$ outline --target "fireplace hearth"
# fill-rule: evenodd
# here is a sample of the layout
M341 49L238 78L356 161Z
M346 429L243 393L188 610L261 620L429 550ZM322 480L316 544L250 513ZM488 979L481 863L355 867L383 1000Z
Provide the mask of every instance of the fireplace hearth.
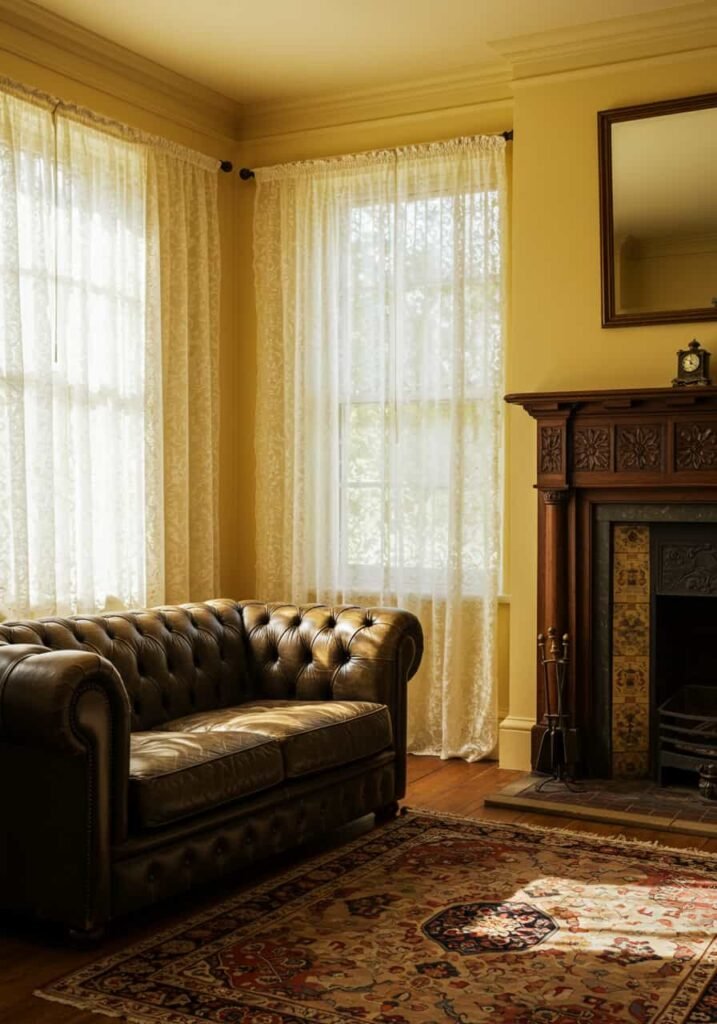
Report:
M537 421L537 487L539 498L538 619L536 632L545 633L551 628L570 635L574 653L566 685L566 704L572 711L579 752L578 772L583 778L676 780L696 787L699 764L717 757L717 387L509 395L506 401L523 406ZM546 724L539 674L536 670L536 723L533 730L533 767Z

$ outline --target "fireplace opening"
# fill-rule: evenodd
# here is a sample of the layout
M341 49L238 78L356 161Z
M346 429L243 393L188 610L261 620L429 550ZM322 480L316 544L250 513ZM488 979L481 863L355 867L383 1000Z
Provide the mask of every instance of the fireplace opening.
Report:
M652 592L651 711L651 765L654 777L663 785L678 783L695 784L702 764L717 764L717 527L713 524L692 524L655 525L651 531Z

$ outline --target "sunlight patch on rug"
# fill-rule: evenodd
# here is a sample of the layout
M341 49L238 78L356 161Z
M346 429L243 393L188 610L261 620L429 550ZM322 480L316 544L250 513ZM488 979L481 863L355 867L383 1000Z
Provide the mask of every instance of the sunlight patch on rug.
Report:
M99 960L37 992L43 997L144 1024L351 1024L697 1024L717 1021L717 857L579 834L461 819L416 812L278 876L118 954Z

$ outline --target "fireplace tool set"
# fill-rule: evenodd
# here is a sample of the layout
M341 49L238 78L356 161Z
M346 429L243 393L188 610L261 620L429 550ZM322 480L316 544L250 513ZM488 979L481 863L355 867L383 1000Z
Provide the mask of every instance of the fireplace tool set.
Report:
M536 769L548 775L535 789L539 790L551 783L557 782L569 789L576 789L569 775L569 766L575 762L569 750L572 745L573 731L570 726L570 716L565 707L565 689L567 674L569 638L565 633L559 641L557 629L550 627L547 638L542 633L538 637L538 648L543 677L546 729L541 739L536 760Z

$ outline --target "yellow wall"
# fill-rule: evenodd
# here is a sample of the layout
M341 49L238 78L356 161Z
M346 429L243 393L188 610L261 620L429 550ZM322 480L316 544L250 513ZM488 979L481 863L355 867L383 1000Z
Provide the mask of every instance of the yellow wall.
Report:
M253 553L244 551L243 509L251 503L244 491L244 478L253 474L253 451L244 431L241 406L236 397L241 393L245 370L236 342L238 309L236 289L236 198L239 191L237 175L219 173L219 202L222 249L221 328L220 353L221 397L221 453L220 525L222 557L221 591L228 597L251 592L253 584ZM0 74L88 108L142 130L157 134L220 159L229 158L236 142L212 132L185 127L167 116L152 112L151 89L135 88L139 102L133 103L117 97L115 77L109 70L103 76L101 67L92 66L92 87L82 80L82 60L71 62L78 70L66 75L50 69L44 62L48 46L29 36L24 45L25 52L37 56L32 60L0 51ZM148 102L143 106L143 91Z

